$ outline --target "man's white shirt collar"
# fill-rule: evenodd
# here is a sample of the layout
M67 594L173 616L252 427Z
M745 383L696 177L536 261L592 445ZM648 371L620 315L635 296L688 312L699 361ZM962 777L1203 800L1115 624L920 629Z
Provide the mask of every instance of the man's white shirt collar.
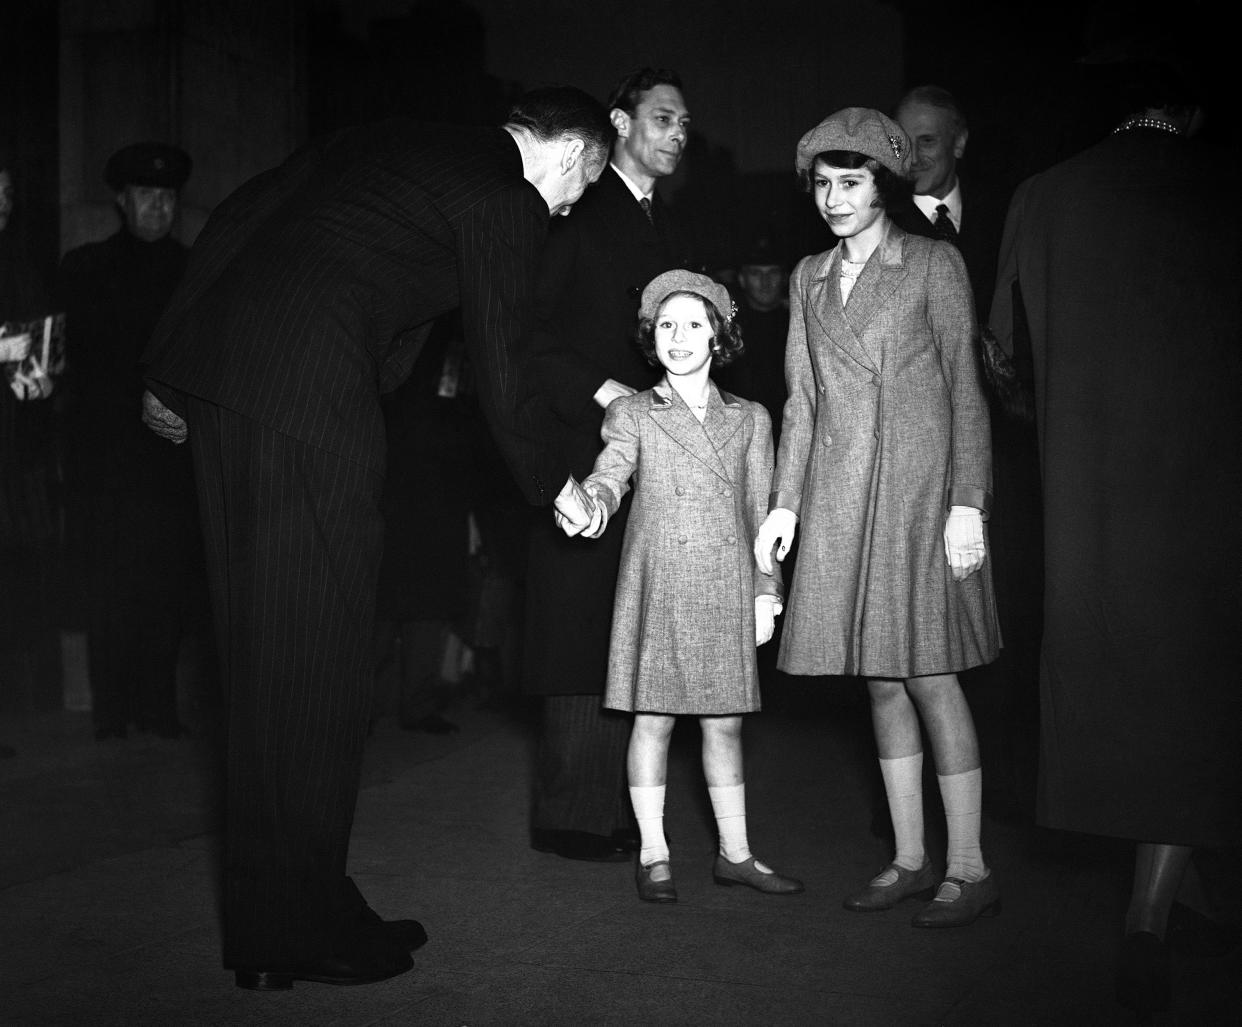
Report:
M936 215L936 207L942 203L948 207L950 218L957 230L961 231L962 217L962 199L960 183L960 178L946 197L939 199L931 195L914 195L913 199L916 205L929 221L934 222Z
M614 163L610 162L610 166L617 174L632 194L636 201L640 201L644 198L654 201L653 195L654 189L650 193L645 193Z

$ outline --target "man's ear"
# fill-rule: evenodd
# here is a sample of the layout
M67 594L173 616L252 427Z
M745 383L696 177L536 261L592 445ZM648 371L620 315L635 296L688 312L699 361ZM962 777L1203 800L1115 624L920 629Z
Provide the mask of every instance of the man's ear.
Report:
M628 113L619 108L613 108L610 113L610 122L620 138L627 138L629 133L630 117Z
M955 135L953 151L955 159L959 159L963 157L968 139L969 131L964 129Z
M561 154L560 167L562 174L566 174L574 168L581 159L586 143L580 138L571 136L567 138Z

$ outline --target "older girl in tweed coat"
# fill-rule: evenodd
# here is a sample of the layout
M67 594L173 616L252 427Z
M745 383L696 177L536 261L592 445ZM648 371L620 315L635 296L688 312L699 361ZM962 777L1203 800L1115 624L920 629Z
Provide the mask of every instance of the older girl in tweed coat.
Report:
M930 742L948 822L947 873L931 900L911 920L915 927L958 927L999 909L999 891L980 849L981 769L974 723L956 673L996 659L1000 641L983 525L991 500L990 425L980 379L973 300L963 260L952 243L906 235L886 212L909 188L910 141L900 126L876 110L849 107L825 119L799 141L796 162L819 211L840 241L834 250L804 258L792 275L786 369L789 392L769 512L754 546L759 566L770 569L777 539L783 556L798 526L800 546L777 666L791 674L865 676L897 850L892 862L864 888L844 900L847 910L884 911L913 895L929 896L938 879L924 846L922 797L923 729Z

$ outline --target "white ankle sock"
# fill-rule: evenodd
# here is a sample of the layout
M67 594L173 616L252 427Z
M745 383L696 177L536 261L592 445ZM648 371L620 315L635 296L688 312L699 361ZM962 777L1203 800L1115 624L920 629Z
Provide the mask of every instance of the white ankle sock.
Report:
M669 860L669 851L663 828L663 820L666 786L646 786L640 787L630 786L629 791L641 838L640 863L645 866L660 860Z
M988 870L983 860L980 843L982 794L982 773L980 768L951 775L937 775L947 821L947 877L959 878L968 882L976 882L987 876Z
M879 760L895 836L896 850L893 862L905 870L918 870L925 862L922 786L923 752L904 757ZM894 871L885 871L891 879L881 881L885 873L875 880L882 885L892 883L898 878Z
M740 863L752 857L748 845L745 814L745 784L728 786L708 786L709 796L718 828L720 853L731 862Z

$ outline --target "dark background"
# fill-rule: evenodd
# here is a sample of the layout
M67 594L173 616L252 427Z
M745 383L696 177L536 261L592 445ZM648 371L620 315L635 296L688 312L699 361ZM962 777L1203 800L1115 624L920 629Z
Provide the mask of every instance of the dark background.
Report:
M1092 143L1122 116L1106 99L1107 66L1088 62L1145 47L1171 57L1200 88L1210 115L1204 133L1236 148L1227 32L1209 3L1181 2L1150 23L1135 4L914 3L909 0L804 0L583 3L579 0L455 0L415 3L380 0L74 0L19 2L0 5L0 151L8 153L20 192L13 227L46 274L65 249L114 230L113 204L100 175L109 152L138 138L158 138L183 145L195 158L195 172L183 195L182 239L190 242L215 203L245 179L280 160L308 137L346 124L394 115L473 123L498 123L518 91L552 81L575 83L602 98L618 75L642 63L679 69L695 125L687 157L665 190L695 231L706 266L726 267L758 233L771 234L790 262L828 245L827 232L795 185L791 159L798 136L832 110L852 104L890 108L905 87L931 81L954 91L970 116L971 138L961 171L967 189L1004 199L1021 179Z

